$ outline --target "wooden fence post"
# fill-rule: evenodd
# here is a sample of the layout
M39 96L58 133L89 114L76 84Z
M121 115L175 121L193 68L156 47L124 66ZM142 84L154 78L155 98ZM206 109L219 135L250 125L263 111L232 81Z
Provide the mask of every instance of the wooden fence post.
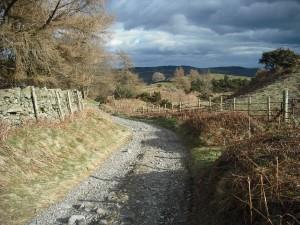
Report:
M55 90L56 100L58 107L58 113L61 120L64 120L64 117L63 112L61 106L61 102L59 94L57 90Z
M168 105L164 104L164 109L166 113L167 111L167 106Z
M72 116L73 113L72 104L70 95L70 91L67 91L67 100L69 111Z
M295 99L291 99L291 116L290 116L294 121L295 117L295 110L296 102L295 104L296 100Z
M180 102L179 105L179 112L182 112L182 102Z
M31 90L31 92L33 107L34 114L37 121L38 121L38 108L37 97L35 91L35 89L32 85Z
M220 110L222 113L223 109L223 96L220 96Z
M201 101L199 97L198 99L198 109L202 108L201 107Z
M173 113L174 110L174 106L173 101L171 104L171 109Z
M283 108L284 118L284 122L288 122L289 116L289 107L288 109L289 103L289 98L288 89L285 89L283 92Z
M158 107L158 113L160 113L161 109L160 104Z
M212 109L212 99L213 98L209 97L209 111L213 110Z
M251 117L249 113L248 118L248 136L250 140L252 134L251 133Z
M233 110L235 113L236 109L236 98L233 98Z
M250 117L251 111L252 97L250 96L248 96L248 114Z
M267 101L267 113L268 121L271 121L271 98L272 97L268 96Z
M81 111L81 105L80 100L79 91L78 90L75 91L76 93L77 98L78 110Z
M83 100L79 103L81 103L81 109L84 110L85 108L83 101Z

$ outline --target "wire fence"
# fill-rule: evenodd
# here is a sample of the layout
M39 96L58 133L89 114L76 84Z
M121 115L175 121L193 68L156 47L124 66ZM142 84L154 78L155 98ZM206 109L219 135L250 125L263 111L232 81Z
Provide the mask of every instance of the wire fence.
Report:
M281 99L272 99L272 96L266 96L264 101L260 100L260 101L255 100L252 96L237 98L225 98L221 96L217 98L205 100L200 99L196 102L185 102L173 103L162 105L153 105L149 104L140 108L136 108L131 110L136 116L157 116L169 114L178 115L186 113L207 112L240 112L245 113L252 117L260 118L270 122L279 120L285 122L294 121L300 119L300 99L289 95L288 89L283 91Z

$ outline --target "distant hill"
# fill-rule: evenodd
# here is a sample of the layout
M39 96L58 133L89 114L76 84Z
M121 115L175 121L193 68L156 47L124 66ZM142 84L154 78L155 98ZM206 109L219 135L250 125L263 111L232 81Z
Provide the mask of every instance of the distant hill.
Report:
M253 77L257 71L258 70L257 68L253 68L235 67L236 66L228 67L224 67L202 68L198 68L190 66L181 66L185 71L187 75L191 69L198 70L200 74L201 73L203 74L208 72L220 74L225 74L237 76L242 76ZM168 79L172 77L174 73L174 71L180 66L160 66L156 67L137 67L133 68L134 72L139 74L140 78L141 78L147 83L151 83L152 80L152 76L154 72L159 72L163 73L166 77Z

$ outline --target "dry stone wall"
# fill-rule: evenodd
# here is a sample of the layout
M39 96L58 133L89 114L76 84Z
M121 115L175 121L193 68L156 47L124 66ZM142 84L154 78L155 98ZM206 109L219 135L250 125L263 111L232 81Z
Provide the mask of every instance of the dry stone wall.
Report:
M29 86L31 87L22 88L4 89L0 90L0 120L5 121L13 125L19 125L29 120L39 120L43 119L56 120L63 120L66 116L74 113L83 109L82 93L76 90L63 90L57 89L37 88L33 87Z

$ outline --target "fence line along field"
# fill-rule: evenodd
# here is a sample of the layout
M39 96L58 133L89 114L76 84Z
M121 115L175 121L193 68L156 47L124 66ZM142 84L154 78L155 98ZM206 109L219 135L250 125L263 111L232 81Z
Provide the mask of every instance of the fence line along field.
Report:
M282 93L282 98L272 98L272 96L266 97L265 101L253 101L252 96L236 98L228 98L224 96L220 96L216 98L209 97L209 100L203 100L199 98L197 101L173 103L161 105L150 104L146 103L137 105L133 104L126 104L115 102L114 105L114 113L129 114L132 116L148 116L179 115L183 115L196 112L243 112L250 116L270 122L289 122L293 121L300 116L300 106L299 108L300 99L294 97L290 94L288 89L285 89Z

